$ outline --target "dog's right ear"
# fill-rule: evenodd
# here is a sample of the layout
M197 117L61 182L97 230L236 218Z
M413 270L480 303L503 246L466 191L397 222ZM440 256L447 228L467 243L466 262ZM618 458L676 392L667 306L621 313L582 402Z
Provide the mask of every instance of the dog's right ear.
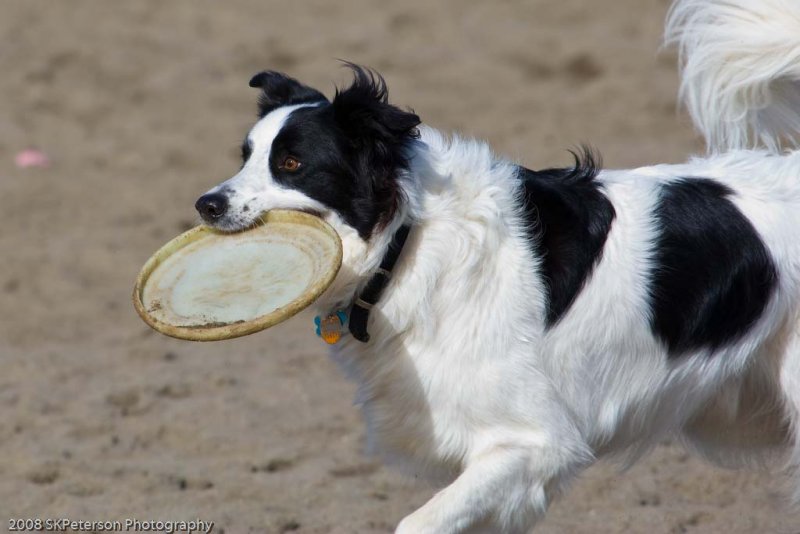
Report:
M375 146L377 152L386 154L394 148L402 146L407 140L419 137L417 127L421 121L415 113L401 109L388 102L388 91L384 79L373 70L346 61L344 65L353 71L354 79L350 86L343 89L337 89L332 105L336 119L343 130L356 142L366 142Z
M258 88L262 90L258 103L259 107L259 117L263 117L270 112L279 107L304 103L321 102L328 102L327 98L317 90L302 84L296 80L282 73L274 71L263 71L252 77L249 83L249 87Z

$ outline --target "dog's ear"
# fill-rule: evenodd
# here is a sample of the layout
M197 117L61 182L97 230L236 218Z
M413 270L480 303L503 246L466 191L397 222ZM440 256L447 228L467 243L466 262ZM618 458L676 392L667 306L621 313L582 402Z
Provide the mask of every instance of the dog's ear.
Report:
M353 72L354 78L352 84L344 89L338 89L331 105L335 122L349 140L357 157L354 162L358 177L355 186L361 198L370 199L362 204L369 209L368 218L371 222L370 229L387 224L393 217L401 202L402 194L397 178L397 172L409 165L408 141L419 136L417 127L420 123L419 117L412 112L402 110L388 103L388 92L383 78L372 71L350 63L345 63Z
M263 117L271 111L282 106L316 102L327 102L327 98L317 90L302 84L296 80L282 73L274 71L265 71L257 74L250 79L249 86L255 88L260 88L262 92L259 98L259 116Z
M335 120L339 126L355 143L368 145L377 143L379 148L392 149L409 139L418 137L417 127L421 122L418 116L412 112L402 110L388 103L388 92L384 79L378 74L370 70L351 63L345 63L353 72L354 78L352 84L344 89L338 89L332 103Z

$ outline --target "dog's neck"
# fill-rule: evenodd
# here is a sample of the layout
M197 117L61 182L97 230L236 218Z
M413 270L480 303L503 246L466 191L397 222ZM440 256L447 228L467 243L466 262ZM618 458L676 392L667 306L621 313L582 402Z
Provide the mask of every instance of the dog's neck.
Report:
M395 235L400 228L407 224L409 219L406 205L400 207L392 221L367 240L362 239L352 227L343 223L336 214L328 216L327 220L338 232L342 241L343 255L341 268L333 283L317 302L316 309L319 315L327 315L336 311L348 309L378 270L387 253Z
M339 310L347 310L380 266L398 229L405 224L412 224L413 230L392 274L392 280L376 307L381 311L372 316L391 314L396 321L419 321L421 325L432 324L430 305L434 300L448 297L436 294L439 280L464 272L459 284L481 292L497 276L491 274L471 285L470 267L461 263L495 266L498 251L511 257L529 253L527 243L522 241L517 229L522 223L517 214L516 186L518 182L516 166L503 160L495 158L485 143L456 138L450 139L430 128L421 128L421 138L410 146L410 167L400 178L403 203L390 223L366 240L334 215L327 218L340 234L343 245L343 263L335 281L317 303L316 312L323 317ZM542 300L543 289L531 280L527 293L537 300ZM531 273L517 273L516 280L530 278ZM516 264L504 264L504 271L514 270ZM400 329L411 326L395 324Z
M334 213L325 218L339 234L342 241L343 255L341 268L333 283L317 302L315 308L317 314L323 317L341 310L348 310L379 269L400 229L404 226L412 225L416 215L420 210L420 181L416 175L415 164L420 158L424 158L427 150L424 144L415 141L409 148L409 158L412 162L412 169L400 171L398 180L401 191L401 200L391 221L381 226L366 240Z

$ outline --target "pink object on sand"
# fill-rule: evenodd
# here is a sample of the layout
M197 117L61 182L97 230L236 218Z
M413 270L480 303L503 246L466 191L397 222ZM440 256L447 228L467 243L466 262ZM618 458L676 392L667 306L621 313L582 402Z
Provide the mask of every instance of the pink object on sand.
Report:
M17 153L15 160L17 167L22 168L38 167L43 168L49 166L50 161L46 154L36 149L27 149Z

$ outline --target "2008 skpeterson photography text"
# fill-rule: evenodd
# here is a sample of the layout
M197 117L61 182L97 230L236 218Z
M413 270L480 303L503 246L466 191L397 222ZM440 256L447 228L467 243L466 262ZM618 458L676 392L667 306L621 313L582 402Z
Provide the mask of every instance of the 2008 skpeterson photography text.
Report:
M214 521L205 521L200 519L185 521L143 520L132 518L121 520L77 520L66 518L50 518L46 519L36 518L11 518L9 522L9 531L14 532L156 532L169 534L178 533L212 533L214 526Z

